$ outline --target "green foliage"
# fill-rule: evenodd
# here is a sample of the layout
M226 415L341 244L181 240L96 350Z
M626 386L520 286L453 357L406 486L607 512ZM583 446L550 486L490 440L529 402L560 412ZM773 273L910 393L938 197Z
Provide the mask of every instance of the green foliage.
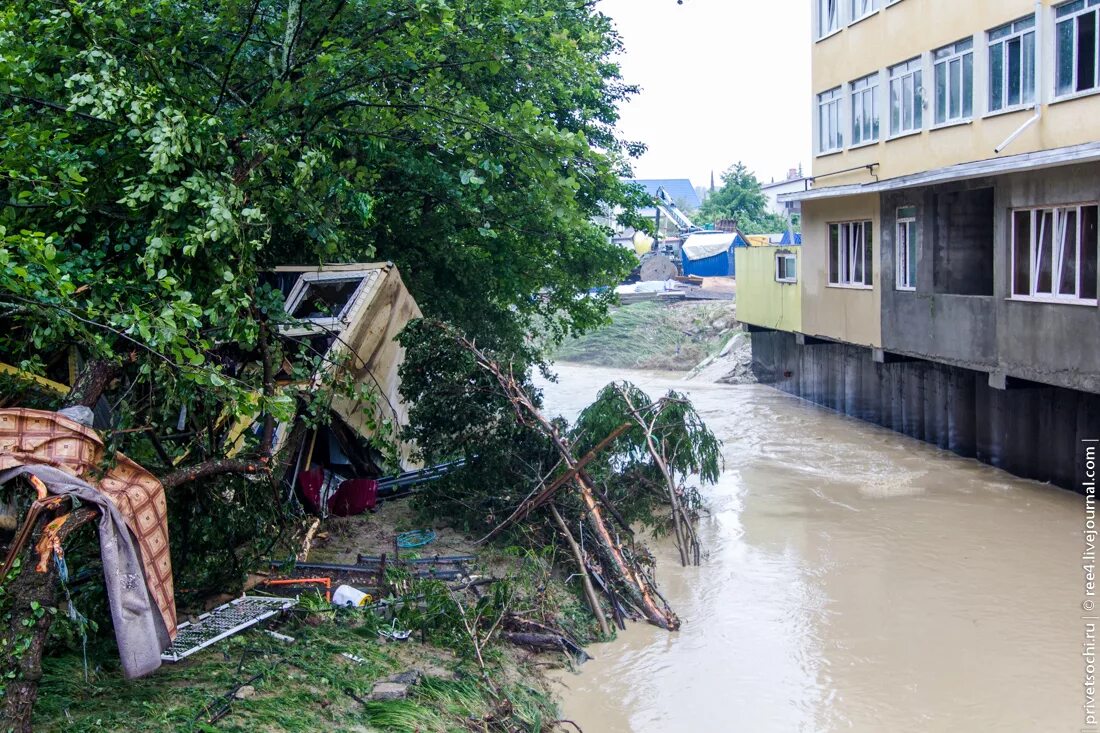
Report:
M405 438L416 441L427 463L463 457L468 465L417 493L418 506L429 515L460 521L468 530L485 531L506 519L535 488L560 472L559 456L546 436L524 423L491 375L478 366L473 355L457 343L455 330L439 324L420 322L411 325L401 339L407 351L402 373L402 393L413 406ZM554 424L573 444L575 457L580 458L622 424L636 419L622 398L627 394L639 418L648 424L679 487L695 475L703 482L716 482L720 471L720 443L685 396L673 391L657 402L629 382L608 385L572 428L560 419ZM609 500L630 521L659 522L657 511L667 496L660 470L646 447L645 434L637 425L616 440L585 470L606 489ZM535 535L516 538L529 544L552 540L556 534L545 517L529 519L521 530ZM701 506L697 491L691 490L688 498L689 510ZM537 406L540 401L539 391L526 379L525 386ZM562 491L559 500L569 502L569 492ZM528 372L512 368L517 377Z
M519 423L515 410L491 375L478 367L472 353L456 344L455 332L434 322L421 321L410 324L400 338L407 352L401 371L401 392L407 403L411 405L406 439L415 441L425 463L432 464L463 457L468 465L419 491L415 498L418 507L434 517L442 517L462 528L473 531L486 530L505 518L542 476L552 470L559 458L547 438ZM528 392L538 402L539 391L528 383ZM526 366L516 365L517 374L526 373Z
M3 360L66 382L71 346L86 360L103 359L123 366L109 396L116 419L109 443L162 476L177 466L220 458L235 415L289 416L297 405L288 390L264 394L259 359L266 323L273 365L289 362L293 380L327 374L304 408L308 424L324 422L333 394L372 388L340 382L320 357L279 342L277 327L285 321L281 294L262 283L261 273L274 265L393 260L426 313L445 315L480 338L512 353L525 352L531 323L544 324L551 340L600 322L611 296L579 297L591 288L616 282L632 265L629 254L611 245L592 217L609 206L631 211L639 197L620 182L630 156L641 149L616 137L617 104L632 94L613 59L621 44L608 19L588 5L565 0L320 0L229 0L217 3L103 0L58 5L48 0L15 0L0 7L0 352ZM280 497L269 484L215 478L172 496L173 554L189 588L231 582L248 563L234 548L271 532ZM259 437L246 432L243 456L255 455ZM56 401L23 394L22 405L55 406ZM156 446L149 434L173 437Z
M616 105L630 94L611 58L621 45L607 18L586 5L560 0L388 0L372 3L230 0L212 8L192 2L98 0L62 8L44 0L20 0L0 10L0 172L0 292L17 328L5 334L4 353L53 350L75 341L93 356L113 357L134 349L147 372L171 364L183 380L225 392L233 387L211 352L223 343L254 347L258 338L258 270L279 263L391 259L401 267L425 311L446 315L470 331L518 350L531 317L548 314L556 331L588 327L599 320L608 301L575 296L618 279L630 261L589 219L604 205L630 205L633 195L619 182L630 147L615 137Z
M761 184L754 174L742 163L738 162L729 168L722 176L723 186L708 197L698 211L697 222L711 225L720 219L735 219L739 228L744 234L768 234L786 231L791 225L784 217L772 213L767 210L766 198L761 189Z
M607 385L598 395L595 401L580 414L570 435L579 454L590 450L622 424L629 423L633 426L600 454L587 471L602 486L612 503L621 508L628 521L637 521L663 529L664 517L659 511L667 502L667 490L662 470L652 456L647 431L666 466L676 487L683 489L683 500L690 515L702 508L702 500L696 488L686 486L689 479L696 478L702 483L716 483L721 471L721 445L685 395L672 390L656 401L632 383L624 381Z

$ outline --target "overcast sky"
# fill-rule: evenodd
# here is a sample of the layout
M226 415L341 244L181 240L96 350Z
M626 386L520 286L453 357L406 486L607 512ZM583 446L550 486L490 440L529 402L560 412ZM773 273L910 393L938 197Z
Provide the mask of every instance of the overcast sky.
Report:
M642 86L640 94L623 107L620 129L626 139L646 142L649 152L633 164L639 178L690 178L694 185L708 185L712 169L720 186L720 172L740 159L764 182L783 179L788 169L802 164L807 175L810 168L810 4L804 0L685 0L681 6L674 0L602 0L597 7L614 20L627 48L620 61L626 81Z

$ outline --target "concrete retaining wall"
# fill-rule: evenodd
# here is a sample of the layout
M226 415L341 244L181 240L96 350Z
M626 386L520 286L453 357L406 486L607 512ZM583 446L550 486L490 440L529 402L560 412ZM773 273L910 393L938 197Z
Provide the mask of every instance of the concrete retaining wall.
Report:
M798 344L793 334L767 330L753 335L753 370L760 381L838 412L883 426L1021 476L1080 491L1083 483L1082 438L1100 438L1100 395L1058 387L1027 383L1004 390L990 388L987 373L921 360L875 363L870 349L841 343Z

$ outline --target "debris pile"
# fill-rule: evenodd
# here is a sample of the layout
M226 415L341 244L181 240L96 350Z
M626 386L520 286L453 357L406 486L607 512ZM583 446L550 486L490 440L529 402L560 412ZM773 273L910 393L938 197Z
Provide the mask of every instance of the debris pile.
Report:
M683 564L699 564L702 552L692 526L701 504L697 492L684 485L692 475L714 482L719 474L719 446L686 399L674 393L655 401L628 383L610 385L582 415L573 429L544 415L524 377L497 362L492 355L443 323L423 323L405 338L416 338L422 346L411 348L407 369L434 370L411 382L406 371L407 388L415 394L412 424L428 423L429 411L464 397L439 391L442 385L495 396L488 423L461 426L462 417L436 416L430 422L431 429L443 431L469 450L478 450L472 443L492 434L514 434L513 442L530 445L531 457L514 457L508 470L518 479L528 476L524 497L517 502L483 493L462 500L500 508L487 513L489 530L481 540L482 544L509 532L521 536L532 531L552 531L569 554L588 605L603 634L610 634L609 617L622 628L626 619L638 617L667 630L679 629L680 621L659 592L652 575L652 558L633 534L632 521L647 522L674 533ZM423 432L418 442L426 446L429 433ZM420 389L428 390L434 389L429 399ZM430 503L433 497L429 492L422 499Z

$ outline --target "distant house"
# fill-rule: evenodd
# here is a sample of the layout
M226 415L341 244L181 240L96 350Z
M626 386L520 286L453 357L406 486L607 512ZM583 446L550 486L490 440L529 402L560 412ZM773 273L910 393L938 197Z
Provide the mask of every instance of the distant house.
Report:
M663 188L677 206L686 211L695 211L701 206L702 202L696 190L689 179L625 179L625 182L638 185L644 188L651 197L656 198L658 189ZM651 208L639 210L640 215L654 214L655 210Z
M798 200L780 202L778 197L782 194L793 194L807 190L811 181L802 175L799 169L790 169L787 176L786 180L763 184L761 189L767 199L767 205L770 212L786 218L796 227L801 224L801 204Z

